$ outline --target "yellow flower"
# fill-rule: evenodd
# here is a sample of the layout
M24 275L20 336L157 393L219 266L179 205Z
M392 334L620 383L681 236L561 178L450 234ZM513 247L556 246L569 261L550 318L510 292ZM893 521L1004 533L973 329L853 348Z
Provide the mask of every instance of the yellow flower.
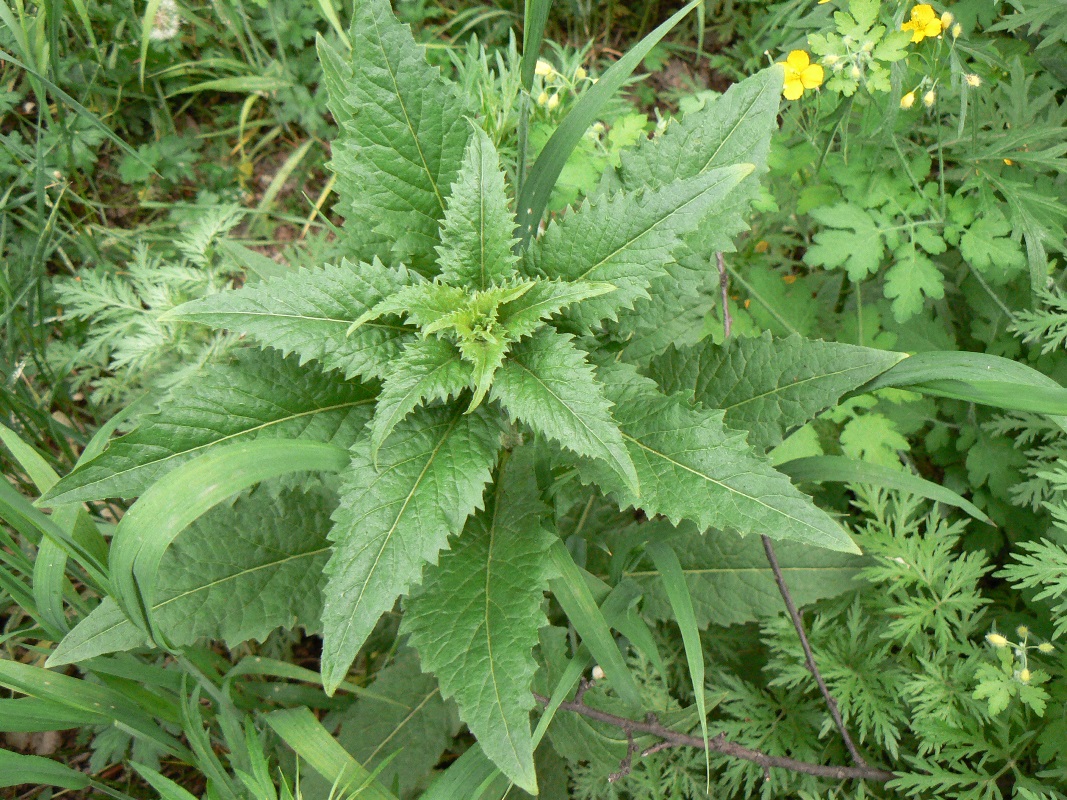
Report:
M924 94L922 100L924 104L927 108L931 108L936 101L936 93L934 89L930 89L929 91Z
M901 109L909 109L913 106L916 99L915 91L911 91L901 97L900 104Z
M964 79L967 85L971 87L979 87L981 84L981 78L976 74L972 73L968 73L964 75Z
M1006 646L1009 642L1003 635L995 633L987 634L986 638L989 643L998 648Z
M921 42L924 38L941 36L943 29L942 21L938 17L932 6L928 4L920 4L913 7L911 11L911 19L901 25L901 30L910 30L912 34L912 43Z
M785 75L783 95L786 99L793 100L799 99L806 89L815 89L823 83L824 71L819 64L811 64L809 54L802 50L795 50L790 52L784 63Z

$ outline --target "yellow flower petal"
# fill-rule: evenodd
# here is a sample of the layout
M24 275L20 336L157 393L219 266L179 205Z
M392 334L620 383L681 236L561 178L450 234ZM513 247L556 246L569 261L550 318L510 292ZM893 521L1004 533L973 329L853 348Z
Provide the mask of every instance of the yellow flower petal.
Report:
M792 50L786 58L786 64L792 67L799 72L801 72L810 65L810 59L808 53L802 50Z
M824 70L820 65L814 64L801 71L800 79L805 89L815 89L823 83L824 75Z
M798 76L797 78L787 79L784 85L783 92L783 96L789 100L795 100L800 98L805 90L802 82Z
M931 5L927 4L919 4L912 8L911 13L911 18L913 22L919 22L924 25L937 18L936 13Z
M937 37L941 35L942 31L942 25L938 18L924 24L923 31L924 35L928 37Z

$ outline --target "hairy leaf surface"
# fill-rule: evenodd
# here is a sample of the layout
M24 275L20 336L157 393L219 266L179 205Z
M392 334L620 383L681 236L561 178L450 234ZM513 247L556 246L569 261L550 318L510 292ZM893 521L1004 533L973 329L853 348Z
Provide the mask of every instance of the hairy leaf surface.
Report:
M519 451L509 461L483 511L471 519L449 552L443 554L437 567L428 569L421 590L406 603L401 632L408 632L425 665L437 675L443 694L457 699L462 717L488 757L519 786L528 791L536 791L529 713L535 702L530 689L537 666L530 651L538 640L538 629L548 623L540 605L551 571L548 550L554 539L542 529L540 520L547 510L540 501L534 475L534 464Z
M446 400L457 395L471 384L473 372L470 364L461 360L459 351L452 344L433 337L411 342L395 364L394 370L384 383L370 428L372 455L376 454L382 443L397 424L419 405L435 400Z
M618 310L632 308L635 300L649 297L647 290L653 280L666 274L664 265L682 243L682 236L696 229L702 218L752 171L751 165L736 164L700 174L658 189L594 199L549 225L544 235L531 246L526 267L529 273L568 280L600 281L613 284L617 291L583 303L566 313L566 317L582 328L591 327L603 319L615 319Z
M344 678L353 659L381 615L392 607L398 596L419 581L425 562L435 562L449 535L460 532L467 517L482 505L482 493L496 459L501 431L494 416L482 410L466 415L458 404L439 408L421 408L401 423L377 453L377 468L371 455L369 435L352 447L352 462L344 478L340 504L334 515L335 525L330 534L335 548L327 567L328 582L324 612L323 682L331 693Z
M704 629L711 623L725 626L753 621L761 617L775 615L782 611L782 600L760 539L753 537L740 538L731 532L712 530L703 533L689 522L676 528L660 521L634 526L612 543L613 548L642 546L636 542L664 541L670 544L680 560L699 626ZM794 601L800 606L858 588L861 569L870 562L862 556L834 552L793 542L780 542L775 545L776 556ZM639 583L644 593L644 611L656 620L672 620L673 612L654 565L647 558L641 566L623 574Z
M403 340L412 336L410 330L392 319L369 322L349 333L352 324L383 299L419 279L402 267L394 270L379 263L355 263L345 260L341 264L313 270L303 270L236 290L209 296L183 305L171 312L171 317L247 334L263 345L288 353L298 353L301 364L314 359L328 369L341 370L345 376L382 377L401 349Z
M458 173L471 128L465 117L469 112L464 96L435 68L427 65L422 48L414 40L408 27L397 20L388 0L357 0L351 21L352 71L343 100L337 101L354 110L352 118L342 126L332 164L337 176L347 228L365 226L392 243L393 257L423 272L433 271L439 224L444 215L449 190Z
M601 460L622 479L629 491L636 494L640 488L635 469L601 388L596 382L594 370L586 361L584 354L573 345L571 337L544 328L530 338L515 345L508 359L500 369L492 386L492 398L499 401L513 418L519 419L578 455Z
M369 419L373 408L374 389L357 383L339 381L311 367L300 367L294 357L284 358L275 352L250 349L239 352L234 363L206 368L201 377L177 390L158 414L145 418L134 431L112 442L105 451L61 480L43 499L51 505L111 497L136 497L165 473L216 445L259 438L301 438L349 446Z
M780 443L788 431L806 423L817 414L837 402L842 395L859 387L881 374L904 358L904 354L850 345L804 339L798 335L776 340L766 333L758 338L733 338L723 347L708 340L694 347L671 350L652 361L649 372L665 393L680 393L708 409L721 409L725 412L724 421L731 428L749 431L748 442L758 450L766 450Z
M442 279L451 284L484 290L494 283L500 283L513 275L518 258L512 251L516 221L509 208L504 179L496 149L486 134L479 127L471 136L458 179L453 185L441 230L441 245L437 247Z
M706 411L693 406L681 397L660 395L653 382L639 377L622 366L603 371L608 397L615 403L617 419L641 481L642 493L638 499L615 474L596 461L584 460L579 467L586 479L615 494L621 505L634 505L650 515L661 514L676 524L685 518L704 528L732 529L743 535L761 534L847 552L859 552L847 534L837 523L745 443L743 434L724 427L722 411Z
M302 625L313 632L318 629L322 605L323 570L329 555L328 533L334 501L321 491L306 493L287 491L276 497L262 489L229 505L214 508L183 531L161 561L153 611L157 624L174 646L188 645L202 637L222 640L230 647L251 639L262 640L275 628ZM146 638L111 598L107 598L66 636L49 659L49 667L79 662L97 655L142 646Z

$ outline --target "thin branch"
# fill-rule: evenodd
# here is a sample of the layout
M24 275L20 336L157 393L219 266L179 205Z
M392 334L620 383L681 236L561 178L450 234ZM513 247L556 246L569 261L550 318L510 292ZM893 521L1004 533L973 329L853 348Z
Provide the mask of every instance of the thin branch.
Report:
M798 610L792 598L777 560L771 539L763 534L762 540L767 560L773 572L779 590L801 643L805 656L807 668L813 676L823 696L838 730L855 764L862 769L869 767L856 747L845 725L836 701L831 694L818 668Z
M724 338L728 339L731 333L732 321L729 310L729 276L725 265L724 256L721 251L717 251L715 255L719 274L719 280L721 293L723 316Z
M643 723L619 716L574 701L565 701L558 707L588 718L620 729L626 733L629 741L635 734L655 736L662 742L645 750L643 755L674 747L690 747L717 753L754 763L762 767L765 772L771 769L784 769L795 772L833 780L847 780L851 779L884 782L895 779L894 773L866 766L835 766L809 763L786 757L771 756L727 740L723 733L705 740L701 737L684 734L664 726L650 714ZM549 698L535 693L536 701L546 706L550 703Z

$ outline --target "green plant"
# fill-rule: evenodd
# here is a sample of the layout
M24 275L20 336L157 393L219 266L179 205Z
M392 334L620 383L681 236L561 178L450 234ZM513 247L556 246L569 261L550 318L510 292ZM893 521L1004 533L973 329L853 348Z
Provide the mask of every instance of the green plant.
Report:
M717 342L701 323L721 296L729 299L730 254L766 173L785 70L772 65L612 156L591 196L542 223L562 170L613 92L692 2L579 95L532 165L527 165L539 41L529 6L513 166L500 164L509 121L480 119L477 100L433 68L384 0L357 3L348 53L319 41L332 112L341 129L332 152L339 196L338 264L273 275L180 304L152 322L229 331L253 342L171 389L156 412L102 450L107 428L62 481L42 468L40 455L5 431L4 441L53 514L44 515L8 486L0 512L25 538L39 568L9 539L0 578L30 631L48 643L46 668L78 664L81 680L34 665L0 662L0 684L21 694L22 712L50 711L41 724L95 726L102 761L134 746L139 771L162 796L186 798L146 762L165 752L207 775L209 797L275 796L263 731L269 728L337 790L371 796L473 797L517 791L568 794L557 776L570 772L577 796L695 796L712 782L734 796L950 794L988 797L1010 772L1021 792L1043 790L1024 770L1055 759L1043 720L1054 670L1031 669L1028 633L999 658L982 653L985 555L958 546L962 525L852 487L865 522L846 529L838 484L884 484L989 518L976 505L893 460L906 443L875 405L917 403L919 395L1040 415L1067 416L1067 390L1038 371L993 355L949 352L905 353L801 337L738 336L724 307ZM269 657L291 655L298 630L323 634L319 672ZM96 519L79 503L138 497L115 525L97 526L114 511L96 504ZM256 654L235 664L198 639ZM796 605L819 603L809 637ZM447 748L459 758L425 785ZM460 719L477 742L459 754ZM1034 579L1023 565L1007 577L1028 586ZM820 444L835 438L847 457L830 454ZM942 682L944 703L928 699Z

